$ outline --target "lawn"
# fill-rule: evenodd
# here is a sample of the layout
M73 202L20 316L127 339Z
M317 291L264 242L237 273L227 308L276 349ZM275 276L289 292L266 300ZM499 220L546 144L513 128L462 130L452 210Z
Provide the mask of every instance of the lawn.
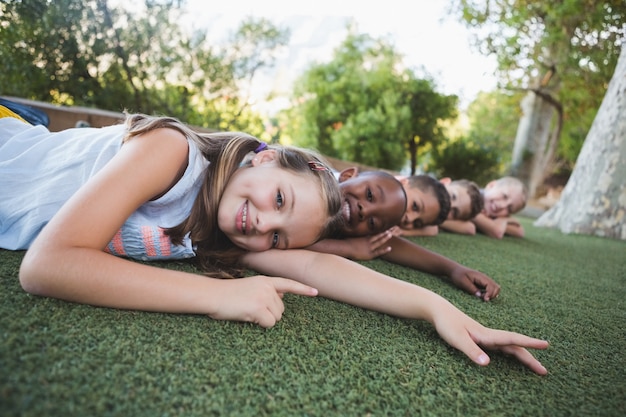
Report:
M368 416L626 416L626 242L595 237L564 235L555 230L534 228L530 219L521 219L528 235L523 239L506 238L500 242L483 236L442 235L414 240L421 245L490 275L503 287L499 298L487 304L450 286L445 280L378 260L366 263L372 268L431 289L486 325L515 331L550 340L550 349L534 353L550 371L546 377L537 376L509 357L493 353L490 366L481 368L440 340L428 322L403 320L324 299L286 295L286 315L274 328L264 329L252 324L214 321L202 316L147 313L100 308L31 296L22 291L16 278L23 252L0 251L0 416L264 416ZM193 269L187 263L164 263L163 267Z

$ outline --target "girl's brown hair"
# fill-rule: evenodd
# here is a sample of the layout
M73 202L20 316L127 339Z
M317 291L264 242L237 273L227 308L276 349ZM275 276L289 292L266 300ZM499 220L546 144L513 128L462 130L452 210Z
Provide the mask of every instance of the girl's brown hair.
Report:
M198 133L175 118L167 117L153 117L142 115L129 115L126 121L127 133L124 139L126 141L135 136L157 128L171 128L179 131L196 144L201 153L209 162L201 188L188 217L180 224L165 231L174 244L181 244L184 236L189 233L196 252L196 259L201 269L209 275L225 277L242 276L244 271L239 262L239 258L245 251L232 243L218 227L217 213L220 201L231 176L243 166L250 164L246 157L257 149L262 142L249 134L237 132ZM271 145L267 148L276 150L276 161L280 167L309 177L318 183L321 197L326 204L328 220L317 239L322 239L332 235L341 225L342 219L340 212L343 198L336 179L321 156L315 152L295 147Z

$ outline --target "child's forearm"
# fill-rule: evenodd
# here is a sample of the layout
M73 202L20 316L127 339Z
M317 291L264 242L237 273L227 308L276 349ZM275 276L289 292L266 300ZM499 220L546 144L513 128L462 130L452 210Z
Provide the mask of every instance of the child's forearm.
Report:
M450 259L436 253L428 250L406 239L398 237L394 237L388 242L391 247L391 251L381 257L390 262L409 267L434 275L441 275L450 277L453 271L461 265Z
M522 226L516 221L511 221L507 223L506 230L506 235L523 238L524 236L524 230Z
M506 231L506 220L500 218L492 219L481 213L472 219L472 222L476 225L477 231L478 231L490 237L498 239L502 239Z
M346 240L336 239L325 239L315 243L306 248L312 251L336 255L349 258L353 255L350 247L346 244Z
M317 288L320 295L357 306L404 318L422 319L431 323L444 340L467 355L475 362L481 365L487 365L491 358L476 344L478 343L487 348L500 349L515 356L538 374L545 375L547 371L525 348L545 349L549 344L545 341L510 332L486 328L460 311L449 302L436 294L418 286L381 274L349 260L333 255L301 250L271 251L248 253L243 258L245 264L251 268L263 273L288 277Z
M438 226L426 226L422 228L410 229L400 229L402 236L412 237L429 236L435 236L438 234L439 228Z
M309 285L317 289L322 296L364 308L400 317L433 321L433 312L438 304L447 303L443 298L421 287L382 274L347 259L338 256L302 250L293 250L283 251L274 250L257 253L247 253L244 258L247 266L261 273L286 277Z
M476 235L476 226L470 221L447 220L442 223L441 228L449 232L460 234L471 235Z
M107 307L150 311L210 314L211 298L216 296L216 280L197 275L145 265L119 258L97 250L84 248L72 248L61 251L30 251L25 255L20 272L20 280L25 290L33 294L57 298L74 302Z

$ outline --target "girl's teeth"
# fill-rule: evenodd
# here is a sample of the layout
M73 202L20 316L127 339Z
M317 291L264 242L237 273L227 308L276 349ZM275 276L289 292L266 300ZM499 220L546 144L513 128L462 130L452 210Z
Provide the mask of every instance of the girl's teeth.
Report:
M245 204L244 207L242 217L242 228L244 236L246 234L247 226L246 227L247 221L247 204Z

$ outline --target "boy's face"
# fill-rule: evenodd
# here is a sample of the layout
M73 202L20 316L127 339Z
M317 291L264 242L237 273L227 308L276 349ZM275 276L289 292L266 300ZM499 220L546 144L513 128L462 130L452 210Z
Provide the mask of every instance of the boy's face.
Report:
M401 180L403 186L407 196L407 208L400 225L404 229L418 229L435 223L439 215L441 208L440 204L432 188L425 192L419 189L409 186L408 180Z
M484 207L483 212L488 216L492 218L503 217L509 216L523 209L525 204L523 196L523 192L521 187L514 184L504 184L493 181L485 186L484 195Z
M400 223L406 207L406 199L401 183L392 177L380 176L369 172L359 173L355 170L345 174L350 168L341 172L339 180L342 193L344 197L344 204L342 211L346 224L343 235L353 237L366 236L382 232Z
M467 219L471 212L471 199L467 190L467 188L457 184L449 184L445 186L450 198L451 208L447 218L447 220L452 220Z

